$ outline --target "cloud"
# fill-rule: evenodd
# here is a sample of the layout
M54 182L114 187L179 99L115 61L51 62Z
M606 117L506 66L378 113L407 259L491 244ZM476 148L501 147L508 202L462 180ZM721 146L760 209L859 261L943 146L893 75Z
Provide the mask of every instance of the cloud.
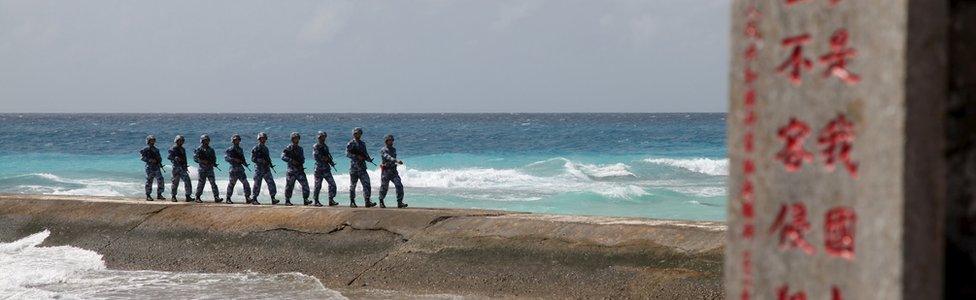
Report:
M345 1L329 1L316 9L311 19L305 23L298 35L298 40L302 42L317 44L330 41L344 29L353 11L353 3Z
M493 23L492 21L491 28L496 30L500 30L508 28L515 23L528 17L532 16L535 11L539 9L545 4L543 0L520 0L520 1L501 3L499 9L499 14Z

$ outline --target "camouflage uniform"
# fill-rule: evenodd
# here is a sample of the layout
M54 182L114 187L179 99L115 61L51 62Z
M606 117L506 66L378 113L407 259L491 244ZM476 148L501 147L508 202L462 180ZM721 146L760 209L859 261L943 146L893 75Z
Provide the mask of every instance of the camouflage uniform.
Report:
M380 152L382 160L381 167L381 181L379 201L383 206L384 199L388 191L390 181L394 184L396 191L398 205L402 204L404 195L403 188L400 177L398 173L397 166L398 161L397 157L396 148L391 146L385 146Z
M314 199L318 204L323 178L328 184L328 197L331 204L336 194L336 184L332 175L330 163L333 163L329 148L325 143L316 143L313 147L313 156L316 163L316 167L314 175Z
M209 180L211 189L215 199L218 203L223 200L219 198L220 193L218 187L215 182L214 168L217 164L214 150L209 146L201 146L194 150L194 161L198 163L198 181L195 195L198 199L202 195L205 184Z
M157 198L161 198L164 191L164 180L161 168L162 164L161 160L161 156L158 150L155 146L147 146L141 150L140 149L141 158L146 164L145 170L146 176L145 191L147 198L151 197L153 181L155 180L157 184Z
M251 159L255 166L255 170L253 190L253 198L256 199L261 191L262 181L266 182L269 190L269 196L273 199L276 195L276 186L272 174L271 165L271 160L268 148L264 144L259 144L251 149Z
M364 197L368 204L371 194L371 190L370 181L367 170L366 161L372 161L366 149L365 143L361 140L358 141L354 139L348 142L346 152L346 156L351 159L350 172L350 199L351 203L355 204L355 192L357 181L362 183ZM359 157L362 155L365 159Z
M229 173L229 181L226 193L226 199L230 204L234 188L237 182L241 182L246 202L250 202L251 196L251 188L247 180L247 176L245 172L246 159L241 147L237 145L233 145L225 150L225 154L224 159L231 165Z
M188 167L185 149L181 146L173 145L168 152L168 160L170 160L172 164L172 171L171 194L174 199L175 199L180 181L184 181L185 196L187 201L190 200L192 188L191 181L188 172ZM176 139L183 139L179 135Z
M288 170L286 180L285 195L286 203L290 203L290 201L296 180L301 184L303 198L307 204L307 202L310 192L304 168L305 157L304 156L303 148L298 145L291 144L282 151L281 159L288 164Z

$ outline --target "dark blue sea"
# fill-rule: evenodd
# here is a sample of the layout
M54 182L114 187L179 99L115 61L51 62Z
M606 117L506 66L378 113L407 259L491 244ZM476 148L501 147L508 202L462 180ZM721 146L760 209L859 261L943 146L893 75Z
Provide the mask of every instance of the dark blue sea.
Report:
M410 206L497 209L559 214L621 216L699 220L725 220L727 165L725 141L725 114L689 113L661 114L0 114L0 193L119 196L142 197L145 172L138 153L147 134L156 134L161 153L170 147L175 134L187 136L187 150L197 147L200 134L209 134L219 155L230 145L231 134L244 135L243 148L250 150L258 132L268 132L273 159L289 143L289 133L296 131L303 135L302 143L310 157L316 131L328 132L328 144L339 163L335 173L341 203L348 203L348 161L343 155L353 127L363 127L370 154L377 158L385 134L394 133L400 158L406 163L399 168ZM379 186L379 170L371 170L374 196ZM227 184L227 172L216 174L222 190ZM284 173L278 173L279 198L284 185ZM258 200L266 203L269 198L265 191ZM163 174L169 181L169 167ZM311 173L311 157L306 165Z

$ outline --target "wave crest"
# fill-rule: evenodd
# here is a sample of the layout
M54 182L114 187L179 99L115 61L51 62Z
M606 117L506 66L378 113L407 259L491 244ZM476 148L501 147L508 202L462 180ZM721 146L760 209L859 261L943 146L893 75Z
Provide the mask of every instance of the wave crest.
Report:
M643 160L645 162L664 165L681 168L687 170L698 173L715 176L728 176L728 159L716 159L702 158L682 159L660 158L648 158Z

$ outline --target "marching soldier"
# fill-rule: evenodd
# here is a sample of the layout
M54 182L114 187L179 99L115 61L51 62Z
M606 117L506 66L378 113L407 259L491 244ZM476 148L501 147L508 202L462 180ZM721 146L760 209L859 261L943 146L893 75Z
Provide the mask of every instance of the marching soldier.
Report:
M261 191L262 181L267 183L272 205L276 205L280 202L275 198L276 194L276 186L271 173L274 167L271 160L268 148L265 145L268 138L266 133L262 132L257 136L258 144L251 149L251 160L256 164L254 179L254 186L252 196L252 204L261 204L256 200Z
M147 201L153 201L151 194L153 181L155 180L157 184L157 195L156 199L162 200L166 199L162 195L164 191L164 179L162 175L162 165L160 153L154 145L156 141L155 137L152 135L147 135L146 140L147 146L140 151L141 156L141 160L145 162L146 166L145 168L146 174L145 192Z
M333 200L336 194L336 185L330 169L335 166L332 156L326 143L327 133L318 131L317 142L313 147L313 154L316 164L316 168L314 174L314 190L313 195L315 206L323 206L319 201L319 197L322 186L323 178L328 184L328 192L329 206L334 206L339 204Z
M290 201L296 180L301 184L303 199L303 204L306 205L312 204L308 199L310 193L304 166L305 159L302 147L299 145L300 137L299 133L293 132L291 135L291 144L284 149L280 158L288 164L288 171L286 176L285 203L286 207L293 205Z
M172 164L171 200L175 202L177 201L176 196L179 184L181 180L184 182L185 197L185 201L188 202L192 201L191 196L192 187L189 175L185 149L183 147L185 140L182 135L177 135L174 141L175 145L170 148L168 152L168 158Z
M382 161L381 166L381 181L379 201L381 208L385 208L384 198L387 194L389 187L389 183L392 181L396 189L397 203L397 208L404 208L408 206L403 200L404 193L399 174L398 175L397 165L402 165L404 161L398 160L396 150L394 146L394 137L391 133L384 138L385 146L380 152Z
M248 165L242 149L240 146L241 137L237 134L232 135L232 146L226 149L224 158L231 166L229 173L229 181L226 193L226 200L228 204L233 204L231 199L232 197L234 188L237 182L240 181L243 188L245 200L245 204L253 204L251 198L251 189L248 183L244 167Z
M215 182L214 168L218 166L214 150L209 146L210 142L210 137L205 134L200 137L201 142L201 146L194 150L194 161L198 163L198 182L195 197L196 203L202 203L201 197L205 183L209 180L212 192L213 192L215 202L220 203L224 200L219 197L219 189Z
M370 182L365 161L373 162L373 160L369 155L364 142L361 139L363 132L362 128L358 127L353 129L353 139L348 142L346 152L346 156L351 159L350 172L350 207L357 207L355 200L355 192L357 181L362 183L366 207L372 207L377 205L369 200L371 191Z

